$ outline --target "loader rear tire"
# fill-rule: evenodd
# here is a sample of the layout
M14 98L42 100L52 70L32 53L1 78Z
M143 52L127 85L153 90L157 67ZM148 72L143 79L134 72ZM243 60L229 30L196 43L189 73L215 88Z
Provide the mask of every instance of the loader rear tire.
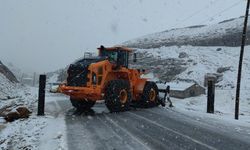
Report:
M105 98L105 103L110 112L118 112L125 111L129 110L130 104L132 98L131 96L130 85L128 81L122 80L113 80L109 82L107 86L106 85L104 100Z
M70 100L72 104L72 106L79 110L85 110L83 111L87 110L85 111L89 110L94 106L95 102L96 101L92 101L88 100L90 101L82 100L81 100L70 98Z
M153 107L159 105L158 99L159 93L158 88L156 84L156 83L148 81L147 81L144 87L140 102L142 106L143 107L148 108Z

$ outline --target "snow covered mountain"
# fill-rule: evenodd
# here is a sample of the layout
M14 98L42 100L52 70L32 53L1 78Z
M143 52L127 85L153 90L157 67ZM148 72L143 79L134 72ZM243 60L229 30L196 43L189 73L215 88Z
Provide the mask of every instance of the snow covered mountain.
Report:
M229 68L225 72L225 78L220 82L220 86L233 86L235 82L236 77L235 75L237 70L237 62L239 54L239 48L241 41L241 36L244 19L243 17L235 18L219 22L221 23L205 26L195 26L183 28L169 30L162 32L148 35L122 43L126 46L136 48L138 53L138 62L132 66L134 67L141 68L154 72L160 79L165 81L180 80L189 80L203 84L204 76L207 73L218 73L218 69L223 68ZM246 56L245 60L246 65L250 63ZM248 50L249 46L246 49L246 55L250 55ZM226 77L231 72L235 76ZM250 37L250 31L248 31L248 37ZM250 44L249 39L246 44ZM246 68L248 72L250 68Z
M240 48L238 47L217 47L213 46L207 47L181 46L183 47L174 46L169 47L164 47L152 49L138 49L139 56L138 61L135 67L143 68L150 71L154 72L159 78L165 81L181 80L188 81L193 81L199 83L200 85L204 85L204 76L208 73L214 73L220 75L222 77L216 86L223 87L233 88L236 84L237 71ZM246 83L250 83L250 79L248 76L250 73L250 46L247 45L244 59L243 72L243 80L248 82L244 82L244 88L246 89L250 88Z
M237 78L238 64L240 52L241 34L243 26L243 18L239 16L239 18L223 21L217 24L206 26L196 26L178 29L174 29L158 33L148 35L122 43L129 47L135 48L138 55L138 61L132 67L140 69L145 69L155 74L160 80L168 82L175 82L181 84L179 81L190 82L195 82L201 85L204 85L206 73L211 73L219 77L216 84L215 103L215 111L218 115L231 117L233 116L235 100L235 90ZM250 102L249 96L250 80L249 76L250 72L250 46L245 46L241 87L241 101L240 105L241 111L241 118L250 123L249 116L250 114L248 110ZM202 95L202 96L189 98L182 101L173 99L174 101L174 105L185 112L193 111L195 113L201 113L206 111L206 95ZM250 31L248 31L248 39L250 36ZM249 45L250 41L247 39L247 44Z
M238 17L240 18L235 18L227 20L222 21L217 24L209 25L202 25L192 26L184 28L180 28L168 30L161 32L148 35L132 40L123 43L123 45L130 47L143 49L158 48L164 46L171 46L176 45L181 46L181 45L204 46L239 46L241 43L241 36L243 27L244 17ZM248 30L248 37L250 37L250 30ZM250 40L247 40L247 44L250 45Z

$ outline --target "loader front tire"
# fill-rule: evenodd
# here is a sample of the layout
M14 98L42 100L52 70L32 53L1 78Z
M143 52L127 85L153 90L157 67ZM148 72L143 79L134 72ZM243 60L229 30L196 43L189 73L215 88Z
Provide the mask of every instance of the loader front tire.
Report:
M158 88L156 84L156 83L148 81L147 81L144 87L140 102L142 106L143 107L148 108L153 107L159 105L158 101L158 97L159 93Z
M118 112L125 111L129 110L130 104L132 98L131 96L130 85L128 81L122 80L111 80L107 85L105 89L105 93L104 100L105 98L105 103L110 112Z
M95 102L96 101L92 101L88 100L90 101L85 100L81 100L70 98L70 100L72 104L72 106L76 108L78 110L85 110L83 111L87 110L85 111L89 110L94 106Z

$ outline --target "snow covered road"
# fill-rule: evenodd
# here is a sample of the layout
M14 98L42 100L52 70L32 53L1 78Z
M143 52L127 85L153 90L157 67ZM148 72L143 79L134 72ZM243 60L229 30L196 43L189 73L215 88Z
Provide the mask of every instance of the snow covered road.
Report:
M79 115L74 115L75 111L70 104L68 100L60 98L61 100L48 103L50 108L48 110L52 110L57 111L52 107L57 108L59 113L54 113L55 117L61 116L64 120L65 124L65 134L67 141L64 148L61 145L61 149L125 149L123 150L132 149L245 149L250 149L250 136L249 134L250 128L244 127L240 127L241 130L237 130L236 125L230 125L213 120L207 120L207 118L199 118L178 112L178 109L171 109L159 107L150 109L138 109L120 113L109 113L104 104L96 104L94 108L95 114L91 116L83 114ZM54 124L55 129L60 124Z

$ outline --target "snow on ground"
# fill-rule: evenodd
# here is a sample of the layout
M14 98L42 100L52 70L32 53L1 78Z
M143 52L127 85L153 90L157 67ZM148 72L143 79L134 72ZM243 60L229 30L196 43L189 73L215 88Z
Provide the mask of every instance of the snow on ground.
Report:
M67 145L66 130L66 126L64 121L64 117L54 118L56 117L51 116L47 116L46 119L46 123L47 123L45 128L43 128L41 132L43 133L41 137L40 138L39 149L44 150L44 149L57 150L67 150Z
M207 99L206 95L184 99L179 99L171 98L175 107L173 109L180 112L194 116L219 119L234 124L240 124L248 127L250 123L250 93L248 92L250 89L250 77L249 79L250 67L249 65L250 61L250 46L246 47L243 69L241 98L240 105L240 121L234 121L235 85L236 85L237 69L239 54L239 47L220 47L222 49L218 50L219 47L197 47L188 46L174 47L163 47L158 49L140 50L141 52L146 51L153 54L154 57L159 58L178 58L180 52L186 52L188 57L180 59L192 60L186 71L178 75L178 78L187 79L192 79L202 85L204 82L204 75L207 73L215 73L219 67L231 67L230 70L223 73L223 80L218 83L217 84L215 96L215 114L206 114L206 105ZM18 104L23 104L28 106L33 112L30 118L17 120L8 124L2 119L0 119L0 149L67 149L67 140L64 113L68 111L59 106L60 101L67 101L68 97L47 93L46 96L46 115L37 117L36 112L38 89L14 84L8 81L4 76L0 75L0 108L1 108L7 105ZM153 76L150 73L148 77Z
M38 93L37 92L38 90L35 92L34 89L24 85L19 84L15 84L11 82L5 77L1 74L0 75L0 109L7 107L17 106L20 105L24 105L32 109L32 107L36 101L35 97L37 97L37 95L32 93Z
M235 90L221 90L217 89L215 95L215 105L214 103L215 114L208 114L206 113L207 105L207 96L205 95L201 95L201 96L184 99L171 98L171 101L172 100L176 110L185 113L183 114L188 114L193 116L197 116L205 118L211 118L218 119L235 124L239 123L244 126L249 127L250 121L250 113L249 109L250 103L250 99L244 100L245 97L243 95L240 104L240 114L239 119L238 121L234 120L235 100L234 96L235 94Z
M67 150L67 140L66 131L65 114L66 110L65 109L60 107L59 102L68 102L68 97L59 94L55 94L47 93L46 96L46 101L45 116L47 124L45 128L41 131L43 134L40 139L39 149L44 150L42 149L59 150Z
M46 120L43 118L35 117L37 116L33 115L28 119L23 119L17 120L13 122L5 124L6 127L1 131L0 142L0 148L3 149L37 149L38 147L39 142L39 138L41 135L41 129L45 127L46 123Z
M57 150L59 149L63 150L67 149L65 131L64 114L60 112L58 108L53 108L54 112L58 112L60 115L51 114L49 113L44 116L37 116L37 102L38 88L30 87L23 85L10 83L6 77L0 74L0 109L3 108L9 107L11 108L18 105L25 105L33 112L29 118L16 120L17 121L7 123L3 118L0 118L0 149L47 149ZM50 96L50 92L46 96L46 104L58 100L54 97Z
M216 84L215 103L215 116L224 120L234 120L235 94L235 89L237 78L237 71L240 49L239 47L197 47L187 46L178 47L172 46L174 47L163 47L157 49L137 50L141 52L147 51L148 53L152 53L155 58L177 58L182 51L188 54L188 57L183 59L189 60L193 61L184 72L178 75L177 78L186 79L192 79L201 85L204 85L204 75L207 73L216 73L219 67L230 67L230 70L223 73L223 80ZM246 46L245 51L243 66L242 79L241 86L240 109L240 121L244 123L250 124L250 92L249 94L250 86L250 46ZM206 113L207 99L206 94L198 97L193 97L181 100L182 99L178 99L172 98L174 104L176 109L185 113L189 112L201 115L207 115ZM179 86L185 86L184 84ZM217 49L221 48L221 50Z
M0 139L0 148L3 149L36 149L37 146L39 142L38 140L41 133L41 129L45 126L45 120L36 116L34 111L28 119L20 119L13 122L7 122L2 118L1 117L0 126L1 126L0 131L1 132ZM17 84L15 85L10 83L6 80L1 80L5 83L3 87L1 88L7 87L11 87L11 90L5 90L5 94L8 96L14 97L15 98L7 99L0 99L0 108L6 108L4 107L14 108L19 105L23 105L28 107L33 112L33 108L36 103L36 99L37 95L33 93L37 93L38 89L36 88L32 88Z

